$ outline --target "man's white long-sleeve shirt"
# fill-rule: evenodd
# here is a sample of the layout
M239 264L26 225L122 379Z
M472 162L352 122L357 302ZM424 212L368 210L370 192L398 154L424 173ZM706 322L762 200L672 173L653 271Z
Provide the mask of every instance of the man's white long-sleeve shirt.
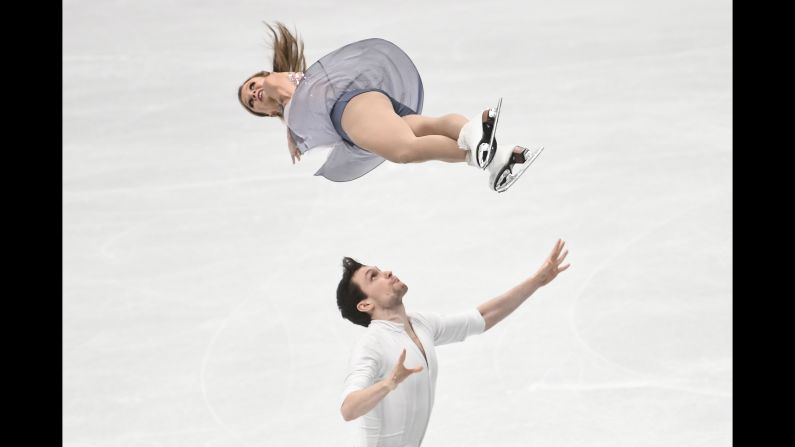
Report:
M424 370L410 375L383 399L368 413L355 420L357 425L354 446L359 447L419 447L427 428L434 400L438 370L435 346L462 341L468 336L482 333L485 329L485 321L477 309L461 313L444 316L433 314L407 313L409 320L425 351L426 357L404 329L403 324L384 320L372 320L365 333L357 342L354 348L340 403L352 392L363 389L385 378L395 367L402 351L406 348L406 358L404 365L408 368L422 366Z

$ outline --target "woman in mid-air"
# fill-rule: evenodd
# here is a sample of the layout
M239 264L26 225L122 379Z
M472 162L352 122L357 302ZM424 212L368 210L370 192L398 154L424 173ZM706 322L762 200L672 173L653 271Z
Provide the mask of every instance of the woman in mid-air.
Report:
M509 188L540 153L543 147L497 146L496 136L501 100L496 107L487 109L470 119L458 114L433 117L421 115L424 93L421 77L411 59L393 43L379 38L370 38L346 45L322 57L307 69L303 51L303 43L280 22L276 22L276 29L266 24L273 35L273 72L263 71L253 74L242 83L237 91L239 101L247 111L257 116L278 117L286 124L288 147L293 163L307 151L317 147L333 147L323 166L315 173L333 181L350 181L362 176L386 160L398 163L413 163L434 160L449 162L463 162L489 172L489 186L499 193Z

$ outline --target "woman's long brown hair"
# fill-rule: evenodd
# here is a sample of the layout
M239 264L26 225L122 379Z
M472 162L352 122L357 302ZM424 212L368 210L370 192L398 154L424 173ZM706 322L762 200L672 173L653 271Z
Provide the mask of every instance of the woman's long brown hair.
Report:
M304 44L298 37L290 32L284 24L280 22L276 22L277 31L270 25L265 23L273 35L272 47L274 51L272 64L274 72L302 72L306 70L306 64L304 54Z

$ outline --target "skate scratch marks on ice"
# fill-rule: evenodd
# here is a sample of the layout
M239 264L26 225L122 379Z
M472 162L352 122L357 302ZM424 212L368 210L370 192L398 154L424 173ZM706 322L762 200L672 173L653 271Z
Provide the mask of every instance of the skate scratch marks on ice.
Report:
M582 285L576 294L571 306L568 323L577 341L592 354L601 360L633 376L644 379L648 374L633 369L609 359L585 341L582 337L575 322L575 313L579 302L585 291L596 276L621 255L638 242L648 237L668 225L695 211L700 209L718 197L724 194L714 194L707 199L688 208L682 212L676 213L666 220L652 225L637 234L597 265ZM724 397L731 397L731 393L727 394L713 391L708 391L662 382L652 382L640 380L648 386L686 392ZM589 388L583 385L583 391Z
M85 196L124 194L159 193L166 191L211 188L226 185L233 185L251 183L273 183L282 182L286 180L304 178L306 174L299 172L292 174L270 175L264 176L240 177L200 182L169 184L157 186L136 186L87 190L81 190L63 191L64 196L73 196L69 198L74 201L74 196L81 198Z
M216 342L227 326L232 318L245 313L239 312L255 297L260 300L264 296L271 311L270 315L274 316L284 336L289 355L286 389L285 395L280 404L278 414L283 410L286 401L290 398L294 384L295 346L290 337L283 313L278 305L274 305L270 294L265 292L269 289L264 286L273 281L283 278L288 269L292 268L292 264L282 263L265 278L260 289L263 293L253 294L244 300L228 313L210 340L203 356L200 369L200 380L203 400L208 410L216 423L235 439L247 446L251 445L225 423L215 410L210 400L207 389L207 367ZM311 204L306 210L312 213L300 219L300 225L296 228L295 241L300 243L309 223L314 221L320 196L316 193L320 186L318 184L315 195ZM305 253L304 258L314 253L309 247L302 250L297 248L296 253Z
M289 371L287 375L287 391L284 398L280 404L280 413L293 387L294 347L285 324L283 315L278 306L273 304L269 293L262 294L253 294L244 300L228 313L210 340L203 356L200 369L200 380L203 400L215 422L236 440L247 446L252 446L249 442L243 439L221 419L211 404L207 389L207 366L216 342L227 326L230 320L239 315L244 315L250 312L240 312L251 299L255 297L259 299L264 295L271 310L271 315L275 316L284 338L289 351ZM285 266L267 276L265 284L284 275Z
M162 219L159 217L155 217L129 226L120 232L113 235L104 242L100 248L100 255L106 259L116 260L117 257L110 248L114 245L121 239L154 223Z

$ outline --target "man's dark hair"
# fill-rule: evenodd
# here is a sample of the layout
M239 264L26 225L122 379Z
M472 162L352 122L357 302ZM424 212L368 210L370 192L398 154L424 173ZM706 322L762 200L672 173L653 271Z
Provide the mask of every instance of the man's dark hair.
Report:
M343 276L337 288L337 305L341 313L343 318L347 319L353 323L367 327L371 321L371 317L369 314L359 311L356 307L359 302L366 298L366 296L358 285L353 282L352 278L354 273L364 265L349 257L344 257L342 262L343 270Z

